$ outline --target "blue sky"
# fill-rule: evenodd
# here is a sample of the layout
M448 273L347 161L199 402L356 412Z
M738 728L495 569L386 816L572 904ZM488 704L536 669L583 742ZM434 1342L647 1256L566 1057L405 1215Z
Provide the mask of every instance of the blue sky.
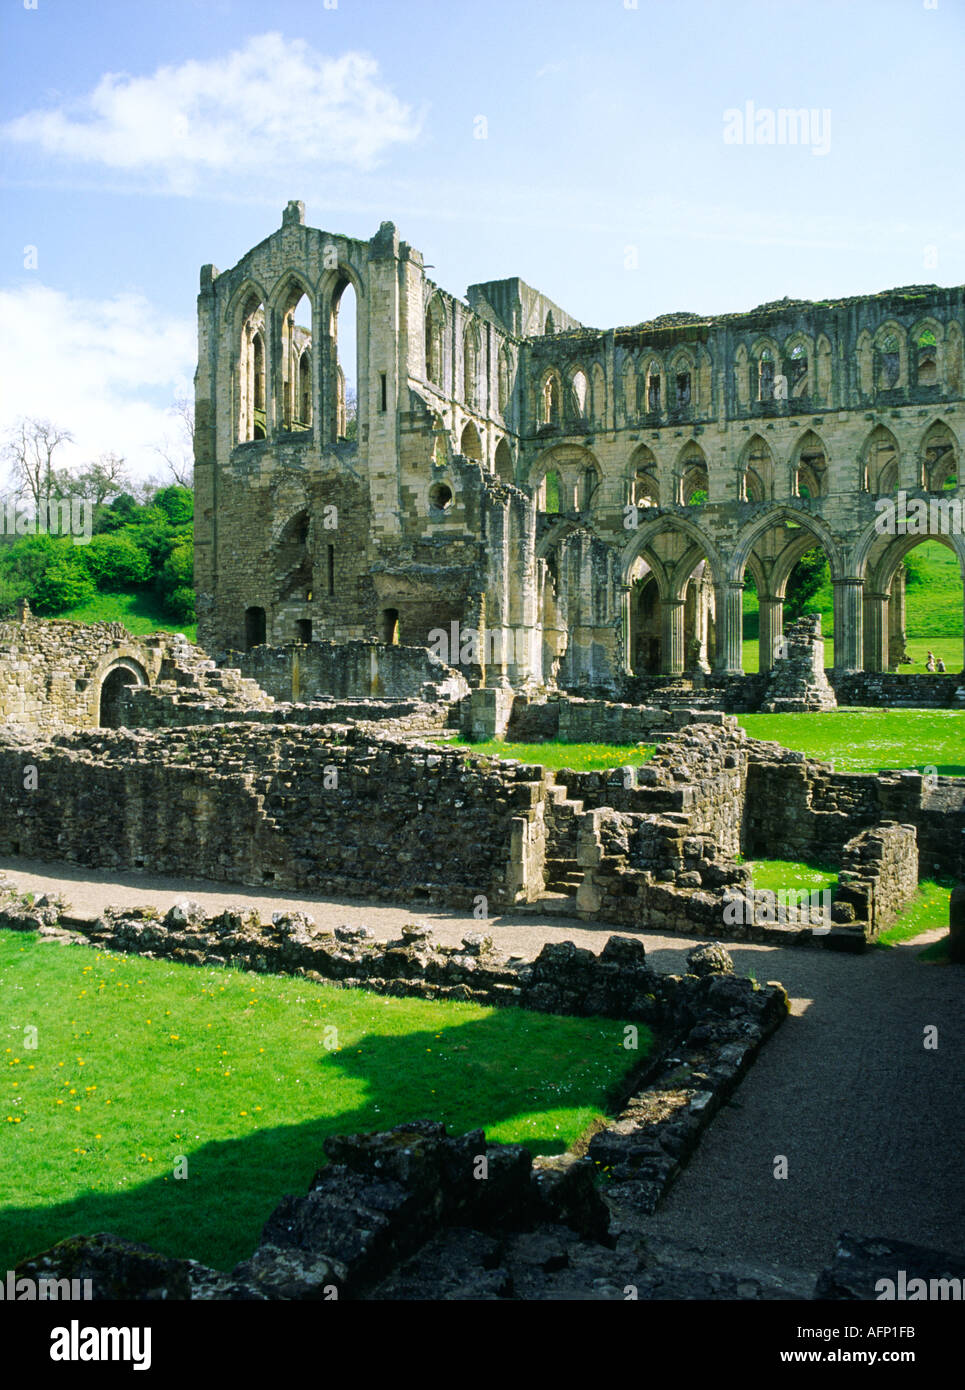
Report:
M858 294L910 283L965 281L965 180L962 176L965 0L637 0L393 0L274 0L270 6L242 0L35 0L0 1L0 183L2 187L0 429L21 413L47 415L75 433L74 463L114 448L142 474L157 470L156 442L175 426L166 409L191 383L197 272L204 261L226 268L277 226L287 198L303 198L311 225L366 238L387 218L424 253L438 282L459 295L474 281L519 274L587 324L606 327L681 309L712 313L745 309L770 299ZM767 142L767 115L803 109L817 116L806 143ZM746 140L747 103L753 103L755 141ZM27 246L36 247L36 268L23 266Z

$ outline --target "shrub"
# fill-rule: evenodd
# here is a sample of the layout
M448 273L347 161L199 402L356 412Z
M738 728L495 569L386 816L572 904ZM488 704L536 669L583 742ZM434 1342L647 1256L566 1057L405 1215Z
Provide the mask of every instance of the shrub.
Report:
M95 535L88 545L82 548L82 556L85 567L99 589L114 592L124 591L130 587L144 584L150 577L150 557L126 531Z

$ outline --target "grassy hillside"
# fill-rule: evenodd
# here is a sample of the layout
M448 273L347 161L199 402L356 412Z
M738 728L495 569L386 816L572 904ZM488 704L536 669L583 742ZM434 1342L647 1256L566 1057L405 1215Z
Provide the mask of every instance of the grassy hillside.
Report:
M907 648L913 664L901 668L905 673L924 672L928 649L942 659L950 672L961 672L963 662L963 589L956 557L948 547L936 541L925 541L906 556L906 620ZM749 585L743 596L743 669L749 673L759 671L759 606L757 591ZM804 612L820 612L825 643L825 666L832 667L834 659L833 634L833 597L830 574L826 573L818 590L804 605Z
M190 641L195 642L197 635L197 622L177 623L171 620L154 594L150 592L138 591L131 593L97 593L86 602L57 615L62 619L86 623L107 622L121 622L133 635L144 635L158 631L182 632Z

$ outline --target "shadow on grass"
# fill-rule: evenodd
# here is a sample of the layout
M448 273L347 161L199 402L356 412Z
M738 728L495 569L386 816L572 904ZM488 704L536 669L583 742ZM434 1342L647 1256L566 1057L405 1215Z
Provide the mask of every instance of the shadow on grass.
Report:
M532 1121L524 1143L532 1153L559 1153L568 1147L557 1131L562 1112L605 1108L607 1092L612 1094L625 1073L563 1083L549 1070L553 1063L572 1064L573 1054L548 1053L545 1081L501 1098L497 1088L517 1034L521 1046L540 1046L520 1033L523 1011L500 1009L479 1021L401 1035L366 1034L358 1050L325 1054L311 1083L322 1088L335 1063L344 1077L365 1083L366 1102L355 1108L296 1124L260 1129L240 1138L210 1142L193 1150L174 1140L165 1161L170 1170L132 1189L110 1192L87 1189L64 1201L39 1206L23 1200L29 1191L30 1174L17 1171L15 1137L7 1127L4 1172L5 1206L0 1209L0 1271L72 1235L105 1231L148 1244L167 1254L229 1269L254 1250L265 1222L285 1193L303 1194L325 1160L322 1145L328 1135L381 1130L414 1118L443 1120L455 1135L479 1127L490 1133L496 1124L524 1119ZM447 1083L437 1072L450 1064L462 1070L457 1099L441 1102L429 1087ZM622 1043L622 1026L618 1020L586 1018L586 1029L613 1028L615 1056ZM174 1164L182 1152L188 1157L188 1178L174 1179ZM441 1060L448 1043L465 1051L465 1058ZM429 1050L437 1061L436 1070L426 1069ZM642 1053L625 1054L639 1067Z

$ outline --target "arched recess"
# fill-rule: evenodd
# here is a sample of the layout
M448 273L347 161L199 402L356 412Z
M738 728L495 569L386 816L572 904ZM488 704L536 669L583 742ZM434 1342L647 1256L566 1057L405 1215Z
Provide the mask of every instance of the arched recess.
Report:
M741 499L757 503L773 501L775 488L775 469L773 453L767 441L759 434L753 434L742 452L740 467L741 483Z
M647 445L640 445L634 452L629 462L627 476L626 504L647 507L660 505L660 492L657 471L657 460L652 450Z
M475 323L470 321L466 326L463 337L463 398L468 409L475 410L480 406L480 365L481 355L479 334Z
M314 587L314 567L311 547L313 531L311 515L307 508L302 508L283 525L272 548L274 591L276 601L281 602L295 598L305 602L311 601Z
M311 372L314 321L314 290L307 280L296 271L288 271L279 278L272 292L269 306L274 340L278 348L271 353L271 389L276 427L280 430L304 432L311 429L311 420L302 419L303 406L307 404L311 413L316 384L309 379L308 400L303 402L303 383L302 354L308 351L307 368Z
M735 351L734 369L735 391L738 407L745 408L750 404L750 370L749 355L746 347L742 342Z
M911 350L911 374L917 387L938 388L944 375L944 327L940 321L927 317L919 321L912 329L909 335Z
M893 433L880 423L869 434L859 453L860 488L876 495L888 495L897 491L899 479L899 446Z
M482 446L479 434L474 423L470 420L463 429L460 441L460 453L467 458L478 463L482 463Z
M530 473L530 486L536 494L538 510L549 512L555 510L569 514L581 512L587 509L602 477L602 471L594 454L583 446L574 444L563 444L548 450L536 459ZM550 475L558 481L558 508L552 506L554 485Z
M330 343L329 360L334 369L331 413L332 439L358 442L360 385L358 359L358 297L354 281L344 274L336 283L332 292L329 339Z
M566 417L569 423L581 424L587 420L590 408L589 393L589 379L582 366L577 365L568 371L568 378L566 398Z
M888 321L878 328L873 337L873 369L874 389L879 392L905 388L908 384L908 353L907 334L904 328L894 321Z
M606 396L606 380L604 370L600 363L596 362L592 366L591 375L592 417L594 425L598 428L605 426L607 405Z
M779 349L772 339L764 337L757 340L751 350L751 361L753 377L753 394L756 401L765 402L781 398L783 391L781 380Z
M624 421L631 424L636 420L637 412L637 380L633 361L628 357L624 364L621 376Z
M921 485L930 492L941 492L948 488L957 486L960 480L960 449L957 439L949 427L942 421L934 421L923 434L919 452Z
M509 410L512 392L512 364L508 349L504 347L499 353L497 369L497 383L498 405L499 412L505 417Z
M562 417L562 388L559 372L553 367L544 371L540 380L539 390L538 417L540 425L560 425Z
M805 399L813 395L812 382L812 374L814 362L814 348L812 340L802 333L795 333L785 341L783 358L785 375L787 382L787 394L789 399Z
M692 354L686 349L678 349L670 360L668 376L668 398L671 409L679 411L686 410L697 404L696 397L696 365Z
M267 439L269 378L268 367L268 318L266 310L266 297L260 288L249 282L244 286L229 310L234 321L238 353L236 376L236 440L242 442Z
M652 415L659 415L663 407L663 398L662 394L664 371L662 363L659 357L647 357L641 380L641 398L646 413Z
M494 457L494 466L495 472L502 483L513 484L515 480L515 473L511 451L507 439L501 439L496 446Z
M132 686L143 686L149 683L147 673L139 663L129 658L122 658L112 663L101 678L98 694L98 726L104 728L115 728L122 727L121 701L124 688Z
M815 431L808 429L797 442L792 455L792 476L794 480L794 490L796 495L813 499L827 495L829 487L829 461L827 449L823 441Z
M440 389L444 388L445 339L446 331L446 313L441 296L436 292L431 295L425 311L424 322L425 362L426 380Z
M685 505L698 505L708 500L709 476L706 458L700 445L693 439L683 445L679 453L675 467L675 477L677 481L677 503Z

